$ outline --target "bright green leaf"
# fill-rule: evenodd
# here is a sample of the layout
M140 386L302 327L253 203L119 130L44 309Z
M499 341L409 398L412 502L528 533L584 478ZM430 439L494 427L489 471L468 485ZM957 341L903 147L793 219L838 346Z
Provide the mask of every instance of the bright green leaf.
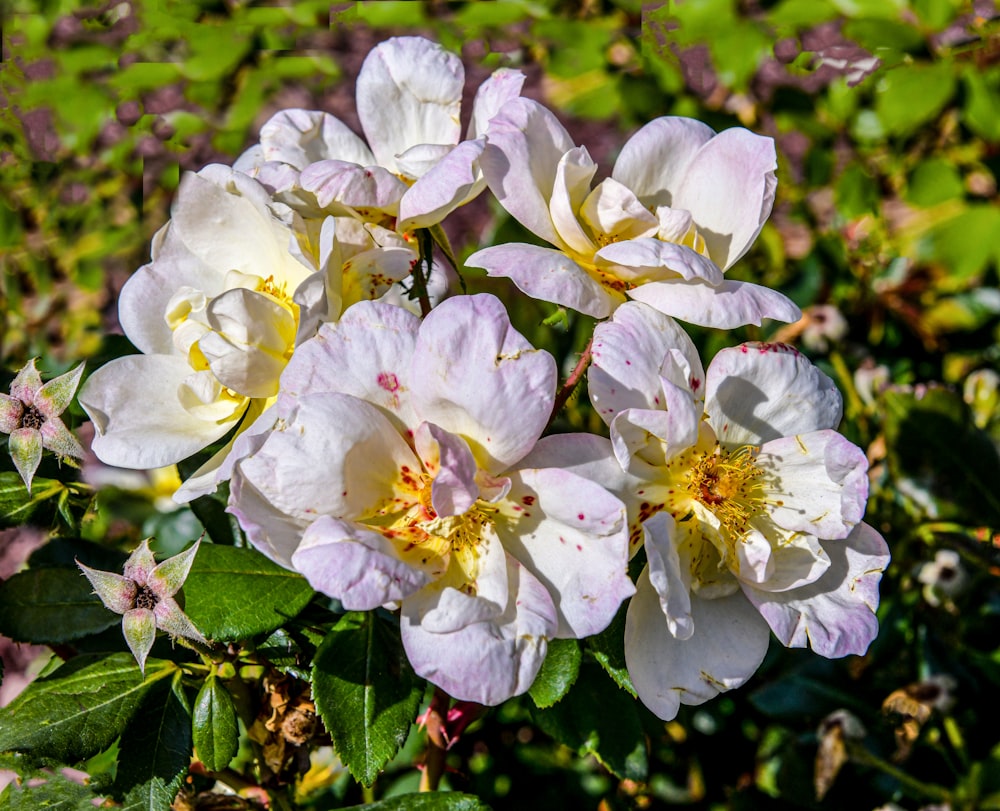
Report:
M360 806L352 806L342 811L489 811L490 807L475 796L456 792L434 792L432 793L417 793L401 794L394 797L377 802Z
M588 638L587 643L598 662L620 688L626 691L634 697L636 692L630 678L625 661L624 646L624 631L627 607L622 606L608 627L600 633Z
M279 566L255 550L203 543L183 587L185 612L200 631L210 639L225 641L238 640L278 628L304 608L314 594L304 577Z
M14 575L0 584L0 633L16 641L43 644L59 644L100 632L121 622L120 616L108 610L94 593L90 584L77 567L31 569Z
M962 117L965 123L972 131L993 144L1000 142L1000 117L997 113L1000 108L1000 70L994 69L989 72L984 72L977 66L969 64L962 76L966 87L966 97L962 112Z
M529 690L529 694L536 705L541 708L550 707L564 697L576 680L578 675L582 656L579 644L575 639L554 639L549 642L546 657L536 678Z
M194 743L198 757L210 771L220 771L228 766L238 749L239 737L235 705L229 692L213 674L203 683L195 701L193 717Z
M952 64L944 62L932 64L903 64L885 72L878 86L875 102L875 110L879 119L889 134L908 135L938 115L952 96L955 86L954 70Z
M176 672L177 665L171 661L147 660L144 680L131 654L119 653L112 655L88 655L76 657L50 674L33 682L8 706L0 710L0 751L21 751L39 758L52 758L71 764L89 757L109 746L128 726L143 698L158 681Z
M953 164L943 159L932 159L921 162L916 168L910 178L907 191L907 199L918 206L929 207L946 201L964 196L964 185L959 173Z
M331 736L336 751L353 776L364 785L371 785L387 761L394 756L405 740L416 713L423 691L422 683L413 673L402 647L397 630L371 613L352 612L343 616L317 650L313 670L313 694L319 714Z
M30 497L19 473L7 471L0 473L0 528L14 527L29 523L34 518L49 520L51 510L55 505L51 500L67 490L60 481L34 477ZM44 513L39 513L39 507L46 506Z
M925 255L941 264L947 269L951 281L961 285L977 279L985 270L989 261L1000 261L1000 210L995 205L969 205L962 213L939 224L928 234L925 249Z

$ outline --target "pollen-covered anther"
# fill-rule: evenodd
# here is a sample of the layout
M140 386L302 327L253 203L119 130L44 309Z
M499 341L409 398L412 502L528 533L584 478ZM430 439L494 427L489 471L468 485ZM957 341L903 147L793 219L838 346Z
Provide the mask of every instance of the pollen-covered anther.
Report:
M746 532L750 519L764 510L765 502L765 485L763 471L756 464L756 450L748 445L731 452L717 449L715 453L703 455L693 464L688 478L687 489L690 495L713 513L725 529L738 536Z

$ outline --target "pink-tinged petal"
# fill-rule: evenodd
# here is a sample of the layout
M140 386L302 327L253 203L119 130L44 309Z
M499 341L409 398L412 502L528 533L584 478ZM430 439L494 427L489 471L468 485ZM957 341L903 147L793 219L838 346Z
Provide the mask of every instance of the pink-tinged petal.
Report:
M431 502L434 510L440 517L456 516L466 512L475 502L479 495L479 488L476 481L477 469L475 458L464 440L430 423L424 422L419 426L415 436L415 447L425 471L433 477Z
M409 148L402 153L395 156L398 173L408 181L414 181L422 177L445 158L456 148L455 144L442 144L420 143Z
M504 209L533 233L552 244L560 245L560 239L550 217L549 207L560 158L575 147L572 139L553 114L537 102L522 98L517 98L508 102L490 122L488 133L488 144L481 159L481 165L490 188Z
M10 389L11 396L25 404L34 404L35 396L42 387L41 377L36 367L36 359L33 358L20 370L12 382Z
M510 475L512 485L500 518L496 522L496 530L506 550L544 584L555 602L559 622L556 637L582 638L602 631L612 620L622 601L632 595L634 588L627 574L628 549L628 528L624 504L601 486L564 470L551 468L522 470Z
M153 610L156 623L156 627L173 637L181 637L203 643L208 642L174 599L168 596L159 599Z
M739 579L746 583L759 584L767 582L772 578L775 570L775 558L772 547L767 538L759 531L751 528L739 541L735 546L735 564Z
M156 632L156 620L152 610L135 608L128 611L124 614L122 623L123 635L143 674L146 660L155 640Z
M189 573L200 546L200 539L185 550L163 561L150 572L146 584L161 598L172 596L177 593L183 585Z
M673 273L686 280L702 280L711 285L720 285L723 281L723 273L712 261L686 246L664 241L653 237L643 237L613 243L599 250L595 256L601 266L619 266L630 271L630 276L642 281L655 281L668 280Z
M405 192L400 203L397 229L402 232L428 227L442 221L451 211L475 197L486 187L477 163L485 147L485 139L461 142L425 173Z
M701 404L692 399L689 392L665 383L665 400L668 410L629 409L616 415L610 426L612 443L616 457L624 469L631 470L636 459L646 463L661 466L694 444L698 439L702 413Z
M382 513L397 512L412 505L415 496L403 482L419 471L419 462L406 442L380 411L370 404L349 395L324 392L302 396L257 452L239 463L240 472L277 510L298 521L309 522L319 515L329 515L350 520Z
M520 70L502 68L497 70L478 88L473 102L472 113L467 138L471 140L486 134L490 121L507 102L519 96L526 77Z
M878 584L890 557L888 548L880 534L866 524L860 523L845 540L825 543L832 564L824 575L813 583L791 591L771 593L744 586L745 595L758 609L780 641L788 647L811 647L817 653L831 659L851 654L863 655L878 632L877 608L879 603Z
M150 574L157 565L153 554L149 546L149 539L144 539L133 551L124 565L124 576L133 581L139 586L146 586Z
M91 446L95 453L105 464L136 469L151 469L175 463L192 455L223 436L242 415L244 408L236 409L230 418L220 422L200 418L186 409L179 398L179 391L193 371L184 358L164 355L135 355L115 359L94 372L85 383L78 396L79 402L94 423L97 433Z
M416 548L404 553L389 539L360 525L322 515L303 533L302 542L292 556L293 567L305 576L314 589L339 600L347 610L371 610L388 603L403 600L425 586L443 572L447 563Z
M71 403L78 387L84 368L84 364L80 364L76 368L45 383L37 392L34 399L34 404L44 416L51 418L61 414Z
M547 648L547 639L553 635L556 625L555 610L546 588L512 558L507 561L509 598L501 615L469 624L454 632L436 633L427 630L410 606L410 600L404 602L400 620L403 644L409 660L417 673L442 689L454 698L492 706L525 692L534 680L544 659Z
M260 143L264 160L282 162L302 170L311 164L330 159L365 165L375 163L374 156L362 140L343 123L329 113L292 108L280 111L263 125L260 132Z
M236 288L216 297L207 307L206 318L212 331L205 333L198 342L198 347L207 360L211 371L222 385L246 397L267 398L277 394L279 377L287 361L287 355L294 344L296 329L295 318L289 310L268 296L243 288Z
M629 606L625 632L625 656L628 669L639 698L655 714L663 720L669 720L676 716L680 704L698 705L725 691L741 686L750 678L763 661L769 642L769 627L740 592L708 601L691 594L691 614L694 630L689 639L679 640L671 634L657 594L650 584L648 575L642 574L637 584L637 591Z
M671 318L641 303L626 303L617 309L612 320L596 325L592 350L593 362L588 372L588 385L591 400L602 419L609 425L617 414L628 409L663 410L666 406L661 375L677 386L685 386L697 396L703 393L704 371L697 351L687 333Z
M769 441L761 448L756 463L773 482L768 485L769 511L771 518L784 529L808 533L823 539L841 539L847 536L864 515L868 494L868 464L864 451L833 430L822 430Z
M474 623L488 622L503 614L510 598L509 591L509 562L502 543L491 529L484 529L472 553L475 561L475 576L471 583L456 561L456 556L452 555L449 569L444 576L412 596L404 603L403 608L424 631L436 634L452 633Z
M612 174L613 178L630 188L643 203L654 208L665 205L674 205L672 201L687 166L701 147L715 136L714 130L698 120L681 117L662 117L653 120L636 132L624 145L616 161Z
M395 215L407 186L389 171L379 166L363 166L338 160L324 160L309 166L302 171L299 182L303 189L315 195L318 206L337 216L349 215L355 212L363 218L372 219L374 212Z
M645 575L656 594L670 634L679 641L690 638L695 630L691 612L690 573L682 568L678 554L675 538L677 525L669 514L661 511L644 522L644 543L648 561Z
M766 518L753 519L753 528L747 537L752 548L746 551L738 546L732 570L739 580L761 590L771 592L786 592L815 582L826 572L830 564L829 558L819 540L815 536L783 530L777 527Z
M357 109L362 126L377 163L391 171L397 171L395 157L416 144L456 144L460 139L459 113L464 81L464 69L460 59L429 40L417 37L398 37L382 42L370 51L363 64L356 85Z
M277 195L283 193L292 193L299 181L300 174L299 170L289 164L277 161L267 161L251 166L237 162L233 164L233 168L249 176L263 187L272 195Z
M10 433L8 447L10 455L18 472L30 494L33 477L41 461L43 449L42 437L39 431L33 428L19 428Z
M720 351L709 366L706 381L706 410L711 424L723 446L758 445L777 439L837 427L842 414L842 398L834 382L794 348L777 343L750 343Z
M46 420L44 424L38 430L41 436L43 447L63 457L83 458L85 454L83 449L79 442L58 417L53 417Z
M760 325L765 318L788 322L795 322L802 316L799 308L781 293L755 284L726 280L716 287L698 280L689 281L679 279L656 281L642 285L628 291L630 298L645 303L664 313L692 324L722 329L730 329L749 324Z
M551 414L556 384L555 360L546 351L534 349L512 326L502 303L495 296L483 294L450 298L431 311L420 328L411 371L412 399L415 412L423 419L466 439L481 468L495 475L528 453L543 431Z
M773 140L740 128L733 128L720 133L710 140L691 158L670 203L671 207L690 210L700 234L705 239L710 256L724 271L744 255L759 233L773 206L776 186L776 154Z
M378 302L359 302L347 310L338 322L324 325L316 336L297 347L282 376L282 391L295 396L326 392L337 392L351 395L379 407L401 431L415 430L420 421L414 414L411 404L411 364L420 323L419 318L402 308Z
M590 192L591 182L597 170L597 166L590 157L585 147L575 147L561 157L558 164L549 203L549 210L552 222L560 239L554 244L584 257L589 257L594 253L596 246L578 218L578 214Z
M16 430L20 427L24 411L24 404L20 399L0 393L0 432L8 434Z
M226 511L235 516L251 544L259 551L275 562L286 568L293 569L291 559L301 540L303 533L309 522L288 516L276 509L254 485L243 476L239 463L232 473L229 502Z
M588 224L593 232L617 239L629 240L650 236L658 231L658 218L644 207L631 190L612 178L605 178L585 199L579 209L581 219Z
M89 581L93 588L94 592L108 609L119 614L124 614L134 607L136 595L138 590L135 583L130 579L114 573L93 569L82 564L77 561L78 566Z
M520 290L531 297L561 305L598 319L607 317L624 298L616 298L583 268L560 251L522 243L512 243L481 249L465 260L468 267L485 269L490 276L510 278Z

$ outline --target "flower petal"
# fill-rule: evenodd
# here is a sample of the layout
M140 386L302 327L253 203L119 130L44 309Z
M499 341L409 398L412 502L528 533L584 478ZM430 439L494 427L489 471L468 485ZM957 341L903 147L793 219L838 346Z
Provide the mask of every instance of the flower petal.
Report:
M654 207L673 205L672 201L688 164L701 147L715 136L715 131L700 121L682 117L662 117L653 120L641 128L624 144L613 169L612 177L630 188L644 205Z
M772 519L783 528L811 534L823 539L841 539L847 536L864 515L868 494L867 458L862 450L833 430L823 430L769 441L762 447L755 464L776 480L769 487L769 512Z
M34 428L20 428L15 430L9 435L8 444L10 455L18 472L30 494L33 477L41 461L43 449L42 434Z
M507 552L531 571L548 590L555 603L559 624L556 637L582 638L602 631L612 620L622 601L632 595L634 588L627 574L628 548L628 529L624 504L599 485L563 470L551 468L519 471L510 474L511 486L506 502L514 509L502 510L506 520L497 519L495 526Z
M699 232L705 239L710 256L724 271L744 255L759 233L773 206L776 186L776 153L773 139L757 135L743 128L733 128L721 132L702 146L687 165L670 205L691 212Z
M163 561L150 572L146 584L160 597L172 596L178 592L183 585L189 573L200 546L200 539L185 550Z
M137 589L135 582L121 575L88 567L76 560L78 566L89 581L93 588L94 592L108 609L119 614L124 614L134 606Z
M253 546L267 557L286 568L294 569L291 559L302 538L303 532L311 519L299 519L286 515L273 506L261 491L243 476L238 463L232 474L229 502L226 511L236 517L240 526Z
M534 349L512 326L502 303L495 296L483 294L452 298L435 307L422 324L414 353L411 375L413 407L421 418L466 439L481 468L495 475L529 452L548 422L555 396L556 376L555 360L546 352Z
M41 377L36 367L36 359L32 358L19 371L12 382L10 389L11 396L25 404L34 404L35 396L42 387Z
M322 515L305 530L301 543L292 556L294 569L304 574L313 588L340 601L347 610L371 610L388 603L403 600L431 582L437 568L439 575L445 564L437 557L425 563L420 558L421 552L417 549L405 554L389 539L360 525Z
M78 395L79 402L94 423L97 432L92 444L93 451L106 464L135 469L152 469L181 461L223 436L239 418L243 408L233 411L232 416L220 421L201 419L186 409L179 398L179 391L193 371L184 358L165 355L133 355L113 360L91 374Z
M278 112L261 127L259 139L264 161L275 161L288 164L302 171L311 164L330 159L350 162L366 166L375 163L374 156L361 139L336 117L324 112L290 108Z
M416 144L457 144L460 139L459 112L464 83L464 70L461 60L435 43L421 37L396 37L383 42L370 51L363 64L357 80L356 91L358 116L377 163L393 172L397 171L395 157Z
M310 165L301 172L300 185L304 190L315 195L317 206L335 216L357 215L365 219L374 219L373 212L395 216L398 211L400 201L408 187L389 171L379 166L363 166L338 160L324 160Z
M740 592L716 599L706 600L691 594L691 614L694 630L689 639L679 640L671 634L657 594L650 584L648 573L640 577L626 617L625 642L626 665L640 700L661 719L669 720L676 716L680 704L698 705L725 691L741 686L750 678L760 665L767 651L769 636L768 626Z
M0 393L0 432L8 434L18 429L21 425L22 419L24 412L24 404L20 399Z
M851 654L863 655L878 632L877 610L879 602L878 586L882 573L889 561L889 550L880 534L866 524L860 523L845 540L824 544L832 563L824 575L813 583L794 590L779 593L765 592L744 585L744 592L751 603L755 605L780 641L788 647L811 647L817 653L831 659Z
M471 119L467 136L470 141L486 134L490 121L507 102L519 96L526 77L520 70L502 68L497 70L478 88L473 102Z
M45 417L50 418L59 415L70 405L78 387L84 368L84 364L80 364L74 369L47 382L37 391L33 403Z
M172 597L164 597L159 599L153 610L157 628L167 633L172 637L181 637L203 643L207 641L201 633Z
M468 510L479 497L479 488L476 481L477 467L475 459L465 441L433 424L425 422L419 426L414 438L416 449L426 471L433 476L431 504L438 516L445 517L460 515Z
M534 298L558 304L599 319L607 317L621 300L616 298L580 266L560 251L522 243L511 243L486 248L472 254L466 261L467 267L484 268L490 276L510 278L521 291Z
M57 417L53 417L46 420L39 430L43 447L63 457L84 458L85 453L81 445L74 435L68 430L63 422Z
M408 189L400 202L397 229L402 232L428 227L442 221L451 211L475 197L485 188L485 182L479 170L479 159L485 147L485 138L472 141L464 141L453 148Z
M338 322L324 325L316 336L302 344L295 351L282 376L282 391L295 396L325 392L337 392L351 395L379 407L400 431L415 430L420 421L413 412L411 404L411 366L420 320L408 311L388 304L373 302L359 302L347 310Z
M155 640L156 632L156 620L152 610L135 608L128 611L124 614L122 623L123 635L143 674L146 660Z
M797 321L801 316L799 308L780 292L749 283L726 280L715 286L696 280L689 281L678 279L651 282L627 291L631 298L645 303L664 313L692 324L723 329L729 329L749 324L760 325L764 317L789 322Z
M630 271L630 276L641 282L670 281L670 275L677 274L684 280L702 280L711 285L720 285L723 281L723 273L712 261L686 246L664 241L653 237L641 237L613 243L600 249L595 256L599 266L621 267Z
M150 574L156 567L155 558L149 546L149 539L144 539L131 553L124 566L124 576L128 579L133 581L139 586L146 586Z
M772 440L837 427L842 414L842 398L833 381L793 347L775 343L750 343L720 351L709 366L706 381L706 413L720 441L724 446L759 445Z
M537 102L522 98L516 98L508 102L490 122L487 146L481 159L481 165L491 190L505 210L529 230L546 241L561 247L561 240L551 220L549 207L560 158L574 147L572 139L553 114Z
M585 147L574 147L560 158L557 167L549 202L549 210L552 222L561 241L553 243L585 257L589 257L594 253L596 246L578 218L579 213L590 193L591 182L597 170L597 166L590 157Z
M495 617L466 625L458 630L446 633L433 633L422 625L409 600L404 601L400 622L404 649L417 674L440 687L453 698L493 706L526 691L534 680L545 657L547 641L556 628L555 610L547 591L529 572L512 559L508 559L507 570L509 596L502 613Z
M676 526L672 516L662 511L643 522L645 545L648 563L645 573L652 588L656 593L670 634L679 641L690 638L694 631L691 609L690 576L681 566L675 541Z

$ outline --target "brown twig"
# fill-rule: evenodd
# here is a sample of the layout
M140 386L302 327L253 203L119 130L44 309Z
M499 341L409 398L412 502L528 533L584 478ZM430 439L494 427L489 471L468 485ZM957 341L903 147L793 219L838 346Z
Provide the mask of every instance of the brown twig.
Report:
M591 353L593 341L592 336L573 370L556 395L552 411L546 429L550 426L558 414L566 404L579 382L591 361Z

